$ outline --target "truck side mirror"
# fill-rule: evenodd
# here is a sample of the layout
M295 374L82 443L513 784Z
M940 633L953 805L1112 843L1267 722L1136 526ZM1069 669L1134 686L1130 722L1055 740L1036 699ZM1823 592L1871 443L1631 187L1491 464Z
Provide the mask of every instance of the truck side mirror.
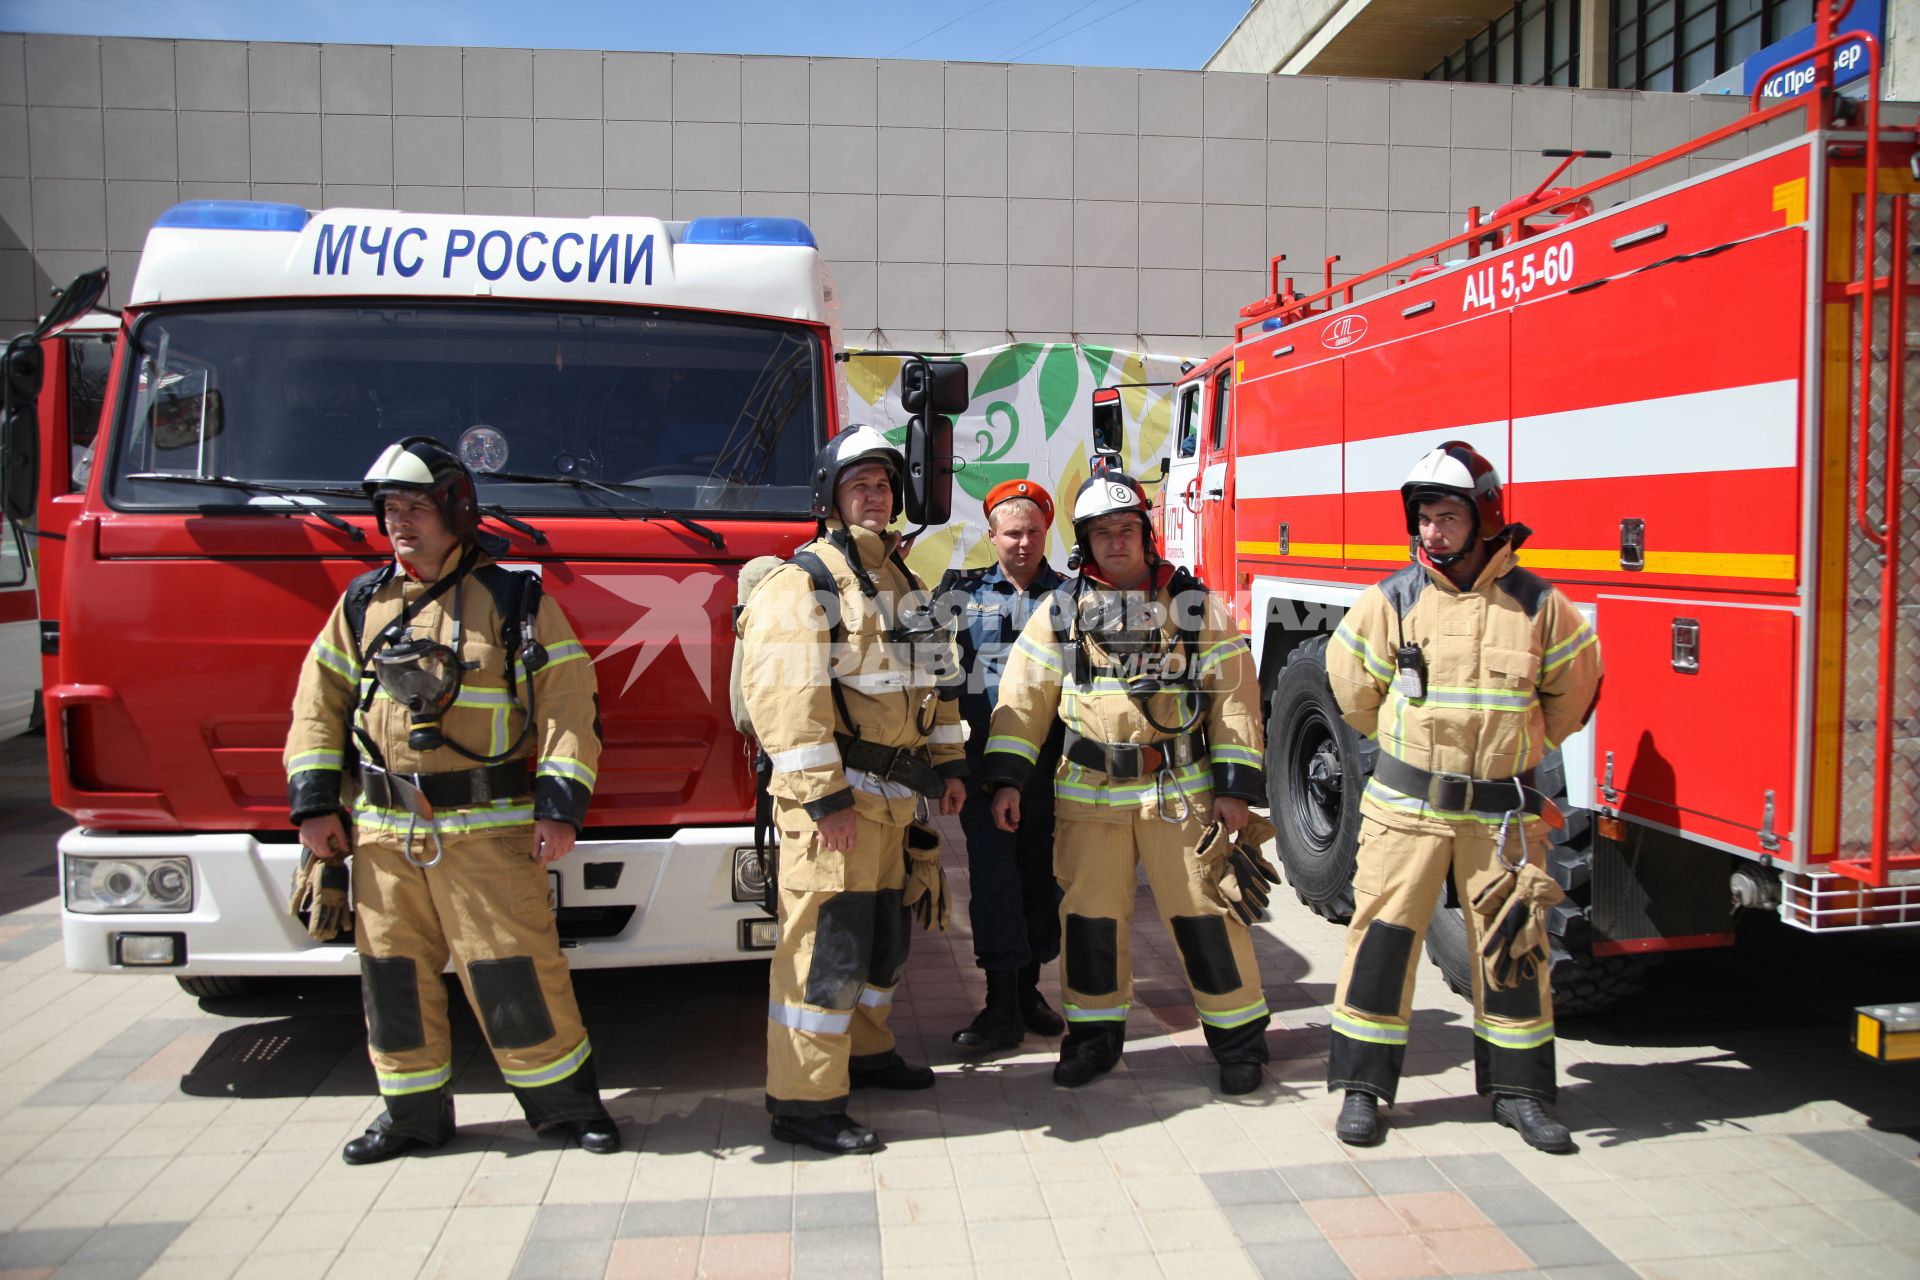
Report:
M967 367L959 360L932 360L917 355L908 359L901 370L901 401L910 416L906 444L907 474L906 513L911 522L924 526L944 524L951 518L953 471L953 415L965 411L969 402Z
M109 271L105 267L78 276L60 295L31 333L19 336L7 346L0 372L0 393L4 393L4 408L0 412L0 508L17 523L32 526L36 514L39 429L37 403L44 375L44 358L39 344L94 309L106 288Z
M915 525L930 526L945 524L951 517L953 478L953 422L941 413L928 417L915 417L909 420L906 443L907 487L904 504L907 517Z
M1115 460L1120 456L1123 436L1123 415L1119 388L1097 388L1092 394L1091 410L1092 418L1093 450L1096 454Z

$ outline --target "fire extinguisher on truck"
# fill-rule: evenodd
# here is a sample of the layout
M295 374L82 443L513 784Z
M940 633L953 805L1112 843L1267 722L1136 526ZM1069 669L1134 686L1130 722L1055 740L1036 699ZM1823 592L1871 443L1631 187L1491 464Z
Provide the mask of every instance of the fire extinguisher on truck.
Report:
M1920 452L1920 391L1896 353L1920 342L1910 255L1920 244L1920 137L1880 125L1876 81L1857 105L1831 93L1835 16L1822 4L1810 96L1762 105L1725 127L1592 181L1554 185L1586 151L1568 151L1541 186L1439 244L1341 282L1302 294L1271 259L1269 292L1241 310L1234 341L1177 385L1162 500L1168 551L1230 600L1258 660L1268 720L1267 769L1280 858L1301 901L1333 921L1349 915L1360 805L1375 749L1343 723L1326 681L1327 638L1363 588L1410 558L1398 488L1412 462L1443 439L1466 439L1503 473L1508 514L1534 530L1519 560L1568 594L1601 635L1608 678L1595 720L1544 759L1537 775L1570 816L1548 859L1568 898L1552 915L1556 1010L1592 1013L1639 990L1662 954L1732 944L1737 911L1762 910L1813 933L1920 926L1920 660L1920 512L1903 509L1903 471ZM1796 115L1806 129L1697 177L1626 199L1630 180ZM1470 979L1459 908L1441 903L1428 934L1428 953L1459 991Z

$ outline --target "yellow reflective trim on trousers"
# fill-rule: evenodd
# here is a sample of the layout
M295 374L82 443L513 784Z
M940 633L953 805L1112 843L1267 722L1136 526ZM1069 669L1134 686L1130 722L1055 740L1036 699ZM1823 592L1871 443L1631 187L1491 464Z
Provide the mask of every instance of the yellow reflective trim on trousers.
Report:
M1001 752L1016 755L1032 763L1037 763L1039 747L1027 740L1011 735L993 735L986 740L985 749L986 753Z
M1554 1024L1550 1022L1538 1027L1520 1028L1497 1027L1476 1018L1474 1025L1474 1032L1476 1036L1497 1047L1516 1050L1525 1050L1537 1048L1555 1040Z
M1087 1008L1066 1002L1063 1006L1064 1017L1070 1022L1124 1022L1130 1008L1130 1004L1104 1008Z
M1349 1038L1371 1043L1390 1045L1406 1045L1408 1041L1408 1028L1404 1025L1376 1022L1337 1011L1331 1016L1332 1030Z
M421 1071L392 1073L376 1071L379 1092L384 1096L402 1096L436 1090L448 1084L451 1078L451 1063Z
M356 830L406 834L410 827L416 835L423 835L433 826L443 838L476 831L501 829L532 824L534 806L523 803L499 808L477 807L439 814L432 823L417 817L404 810L383 808L367 804L363 794L353 813Z
M1209 1025L1224 1028L1237 1027L1262 1017L1270 1016L1268 1005L1263 998L1254 1003L1231 1010L1212 1012L1202 1009L1197 1011L1201 1021Z
M576 1073L590 1056L590 1041L584 1037L578 1046L556 1062L545 1067L522 1070L501 1067L501 1076L511 1086L521 1088L535 1088L553 1084L565 1079Z
M1502 815L1438 809L1428 805L1423 798L1410 796L1397 792L1370 778L1364 795L1391 808L1449 822L1468 822L1497 827L1503 820Z
M1094 784L1086 781L1086 773L1079 765L1069 764L1068 771L1055 782L1055 797L1092 805L1114 807L1135 807L1155 795L1158 785L1155 779L1106 785ZM1195 764L1173 775L1174 787L1188 798L1211 789L1211 776L1205 764Z

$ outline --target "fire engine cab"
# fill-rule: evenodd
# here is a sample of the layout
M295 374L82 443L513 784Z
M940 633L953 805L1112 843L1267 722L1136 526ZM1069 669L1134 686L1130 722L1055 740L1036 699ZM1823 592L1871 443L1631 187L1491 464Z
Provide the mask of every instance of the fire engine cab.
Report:
M486 528L508 540L507 566L537 570L595 660L605 746L586 832L551 882L561 937L575 967L718 961L773 946L752 839L752 764L726 710L736 570L753 556L784 556L812 533L808 473L817 448L840 427L833 293L810 230L786 218L519 218L300 207L248 202L188 202L163 215L150 233L118 332L97 436L67 412L65 384L42 376L81 357L73 321L100 294L105 272L85 280L8 359L7 506L39 535L51 796L78 824L60 840L66 963L78 972L166 971L199 995L232 994L249 975L354 973L352 938L317 945L286 907L298 855L280 759L299 665L347 581L392 554L375 530L359 478L385 445L410 435L439 437L475 470Z
M1343 724L1324 677L1327 637L1363 589L1410 559L1398 490L1415 460L1445 439L1466 439L1501 470L1508 517L1532 528L1519 561L1562 587L1599 630L1606 682L1593 723L1547 759L1541 775L1573 815L1549 862L1569 894L1554 921L1559 1008L1597 1009L1636 989L1660 952L1730 944L1737 909L1762 908L1807 931L1920 925L1920 515L1912 508L1920 410L1908 365L1920 336L1910 319L1920 180L1914 127L1882 128L1877 101L1847 102L1831 94L1829 17L1823 4L1813 94L1752 109L1742 121L1587 184L1554 187L1576 150L1538 188L1441 244L1344 281L1301 295L1272 259L1269 293L1241 310L1234 343L1177 385L1163 517L1167 548L1231 601L1258 662L1268 714L1268 772L1280 854L1299 897L1333 920L1349 914L1360 799L1374 750ZM1630 199L1627 184L1771 122L1799 116L1807 128L1699 175ZM1458 910L1443 907L1428 949L1458 986L1468 977Z

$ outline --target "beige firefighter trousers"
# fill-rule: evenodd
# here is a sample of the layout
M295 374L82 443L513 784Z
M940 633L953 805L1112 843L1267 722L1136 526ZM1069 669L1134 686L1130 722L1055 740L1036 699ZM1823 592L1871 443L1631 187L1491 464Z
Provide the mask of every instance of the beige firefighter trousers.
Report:
M1121 822L1072 818L1070 805L1061 805L1056 826L1055 869L1062 891L1063 1001L1070 1030L1101 1024L1124 1025L1131 1002L1130 926L1136 889L1136 868L1143 865L1157 909L1176 944L1206 1037L1221 1060L1266 1061L1264 1031L1269 1015L1249 929L1236 917L1209 903L1201 894L1193 853L1210 818L1211 798L1195 799L1188 820L1176 825L1137 811Z
M370 1052L381 1093L391 1098L435 1091L450 1082L452 1065L444 969L451 958L506 1082L527 1102L531 1094L559 1105L528 1112L537 1124L598 1115L597 1090L590 1105L567 1103L564 1083L579 1072L591 1053L566 962L561 955L545 870L531 858L533 834L531 828L444 838L444 858L429 870L407 862L397 835L380 833L359 841L352 862L356 939L360 950ZM431 841L415 836L415 856L431 858Z
M1453 822L1451 834L1413 832L1387 826L1369 814L1364 816L1353 885L1355 904L1332 1015L1333 1039L1329 1067L1329 1089L1355 1089L1392 1102L1403 1062L1422 942L1451 867L1460 903L1469 902L1468 882L1497 861L1499 820ZM1550 965L1542 965L1534 982L1498 993L1488 989L1478 955L1481 941L1479 916L1465 909L1473 985L1476 1076L1479 1092L1520 1094L1553 1101L1555 1088ZM1543 867L1549 840L1546 825L1537 819L1526 822L1525 840L1527 861ZM1503 857L1510 863L1521 858L1521 830L1517 823L1509 831Z
M816 825L800 804L776 797L775 818L780 844L778 872L780 935L769 978L766 1105L772 1114L807 1117L844 1112L848 1101L850 1063L888 1058L894 1052L895 1039L888 1025L895 987L904 969L908 951L908 913L901 900L905 877L905 827L859 815L854 849L845 853L829 851L820 842Z

